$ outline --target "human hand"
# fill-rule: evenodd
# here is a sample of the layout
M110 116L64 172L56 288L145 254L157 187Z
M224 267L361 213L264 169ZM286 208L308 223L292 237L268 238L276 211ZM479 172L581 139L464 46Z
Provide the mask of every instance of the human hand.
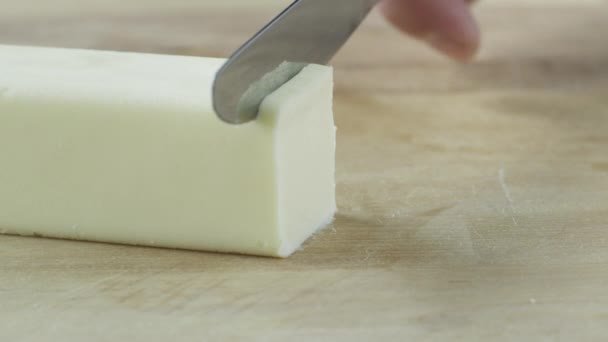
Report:
M385 15L396 27L417 38L425 41L436 49L456 60L467 61L474 57L480 45L480 31L468 5L475 0L382 0L380 7Z

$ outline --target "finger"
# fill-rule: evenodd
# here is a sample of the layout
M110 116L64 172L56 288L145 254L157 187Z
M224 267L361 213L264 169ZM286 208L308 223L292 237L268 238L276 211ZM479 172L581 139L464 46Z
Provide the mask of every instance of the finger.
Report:
M413 36L425 41L438 50L455 59L465 61L471 59L476 53L479 47L480 39L480 33L476 22L473 17L467 4L473 1L461 0L385 0L380 6L388 19L397 27Z

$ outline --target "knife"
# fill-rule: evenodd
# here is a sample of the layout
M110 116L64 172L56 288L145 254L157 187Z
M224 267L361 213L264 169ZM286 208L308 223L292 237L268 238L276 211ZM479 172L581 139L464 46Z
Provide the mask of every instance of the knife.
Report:
M216 113L221 120L231 124L242 124L256 119L260 105L266 96L273 92L296 75L308 64L327 64L362 22L373 7L380 0L296 0L234 53L220 69L216 75L213 86L213 105Z

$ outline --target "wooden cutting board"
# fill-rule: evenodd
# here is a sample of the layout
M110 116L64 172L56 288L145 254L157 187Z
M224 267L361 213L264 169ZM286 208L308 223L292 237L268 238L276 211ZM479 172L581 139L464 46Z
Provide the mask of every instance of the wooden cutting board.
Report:
M0 236L0 341L65 341L348 340L562 340L608 340L608 43L608 3L604 1L495 0L480 3L477 11L485 31L485 47L477 64L454 65L394 31L375 13L336 59L336 115L339 128L338 175L339 212L333 226L311 239L299 253L284 260L41 239ZM0 0L0 42L215 56L225 56L289 1L205 0L160 1L26 0L19 2Z

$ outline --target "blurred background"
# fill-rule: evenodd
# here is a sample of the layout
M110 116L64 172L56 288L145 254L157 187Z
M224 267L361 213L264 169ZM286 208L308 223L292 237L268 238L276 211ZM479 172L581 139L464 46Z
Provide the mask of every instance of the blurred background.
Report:
M374 13L333 62L337 69L338 89L364 90L369 87L388 91L453 90L523 86L542 87L546 86L577 87L583 82L588 85L607 84L608 45L604 42L608 28L606 0L488 0L477 3L476 10L483 32L483 45L479 61L473 65L456 65L439 56L422 44L405 37L389 26L378 13ZM290 2L286 0L225 0L221 1L199 0L133 0L129 1L109 0L32 0L16 1L0 0L0 42L7 43L119 50L224 57L229 54Z

